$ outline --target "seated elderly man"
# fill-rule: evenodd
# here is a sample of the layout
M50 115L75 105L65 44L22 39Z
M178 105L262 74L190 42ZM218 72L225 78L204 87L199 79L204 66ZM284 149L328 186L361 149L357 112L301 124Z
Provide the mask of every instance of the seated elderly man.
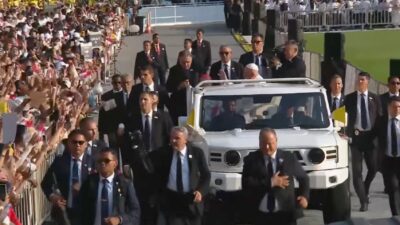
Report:
M244 71L243 77L246 79L255 79L259 80L264 78L259 74L258 70L258 66L254 63L250 63L245 66Z

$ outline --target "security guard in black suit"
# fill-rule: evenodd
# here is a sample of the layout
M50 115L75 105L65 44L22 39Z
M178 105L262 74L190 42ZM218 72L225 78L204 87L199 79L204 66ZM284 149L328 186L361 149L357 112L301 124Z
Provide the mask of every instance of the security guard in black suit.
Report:
M389 196L389 203L391 211L393 216L397 216L400 215L400 191L399 187L400 183L399 177L400 179L400 97L394 96L389 99L387 110L388 114L383 116L380 124L379 135L379 141L381 149L380 153L383 159L382 167L382 171L386 188Z
M361 72L358 76L358 90L347 95L344 103L348 116L347 136L351 138L351 151L353 183L361 204L360 211L368 211L368 194L370 185L376 174L378 168L377 161L378 155L374 145L374 140L377 134L377 122L382 114L379 96L373 93L368 91L368 86L370 78L369 74L365 72ZM362 179L362 165L363 157L367 166L368 172L364 182Z

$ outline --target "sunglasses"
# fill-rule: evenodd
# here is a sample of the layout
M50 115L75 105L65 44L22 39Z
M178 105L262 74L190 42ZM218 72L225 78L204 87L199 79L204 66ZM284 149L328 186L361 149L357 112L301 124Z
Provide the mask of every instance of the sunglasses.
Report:
M81 145L82 145L86 142L85 141L79 140L73 140L72 143L76 145L76 144Z
M231 53L229 52L219 52L219 54L223 55L227 55Z
M97 162L99 164L103 163L108 164L112 161L114 161L114 160L106 158L102 159L98 159Z
M121 84L121 81L112 81L112 84Z
M262 42L263 41L256 40L258 41L252 41L252 43L258 44Z
M392 82L389 84L394 85L400 85L400 82Z

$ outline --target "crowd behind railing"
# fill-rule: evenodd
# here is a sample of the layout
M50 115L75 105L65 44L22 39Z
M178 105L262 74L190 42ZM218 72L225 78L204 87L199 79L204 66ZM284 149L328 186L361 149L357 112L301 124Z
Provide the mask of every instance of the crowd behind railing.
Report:
M5 188L0 188L0 224L40 224L50 210L49 203L40 189L35 188L54 158L56 147L67 134L76 127L79 119L97 112L99 96L102 92L102 85L110 74L110 65L121 43L125 19L120 7L115 3L101 3L90 6L74 7L62 4L56 5L51 12L35 6L10 7L0 10L0 131L2 140L0 142L0 186Z

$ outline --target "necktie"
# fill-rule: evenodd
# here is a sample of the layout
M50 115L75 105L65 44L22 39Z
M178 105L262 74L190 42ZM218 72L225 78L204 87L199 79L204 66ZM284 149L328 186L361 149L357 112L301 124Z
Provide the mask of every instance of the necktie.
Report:
M156 48L157 54L160 55L160 48L158 43L156 46Z
M175 172L177 172L176 177L177 186L177 190L179 193L183 193L183 189L182 172L182 164L180 154L180 152L177 152L177 163L176 167L177 171Z
M256 55L255 58L255 63L259 68L259 70L261 65L260 64L260 59L259 55Z
M123 98L125 107L127 104L128 96L127 92L123 92Z
M333 111L337 109L338 102L338 98L336 97L334 97L332 104L332 108L331 106L332 110Z
M365 95L363 94L361 94L361 125L363 129L366 129L368 125L367 118L367 112L365 100Z
M226 77L229 81L230 77L228 71L228 65L226 64L224 64L224 72L226 75Z
M151 137L150 128L149 115L145 115L145 119L144 134L144 138L143 136L144 142L145 150L149 151L150 149L150 143Z
M269 212L273 212L275 208L275 197L273 192L271 191L272 192L268 193L267 204L267 208ZM273 176L273 170L272 159L270 158L268 158L268 163L267 167L268 177L267 179L271 180Z
M105 222L106 217L107 219L109 215L109 204L108 191L108 187L109 183L107 179L102 179L103 185L101 193L101 224L103 225L107 224Z
M396 123L396 118L393 118L391 124L391 149L392 155L393 157L397 157L398 153L397 148L397 139L396 128L395 121Z
M150 92L150 87L149 86L145 86L145 90L146 92Z
M77 184L79 184L79 174L78 161L77 159L73 159L72 176L72 184L73 186ZM73 190L72 195L72 207L75 207L77 204L77 195Z

